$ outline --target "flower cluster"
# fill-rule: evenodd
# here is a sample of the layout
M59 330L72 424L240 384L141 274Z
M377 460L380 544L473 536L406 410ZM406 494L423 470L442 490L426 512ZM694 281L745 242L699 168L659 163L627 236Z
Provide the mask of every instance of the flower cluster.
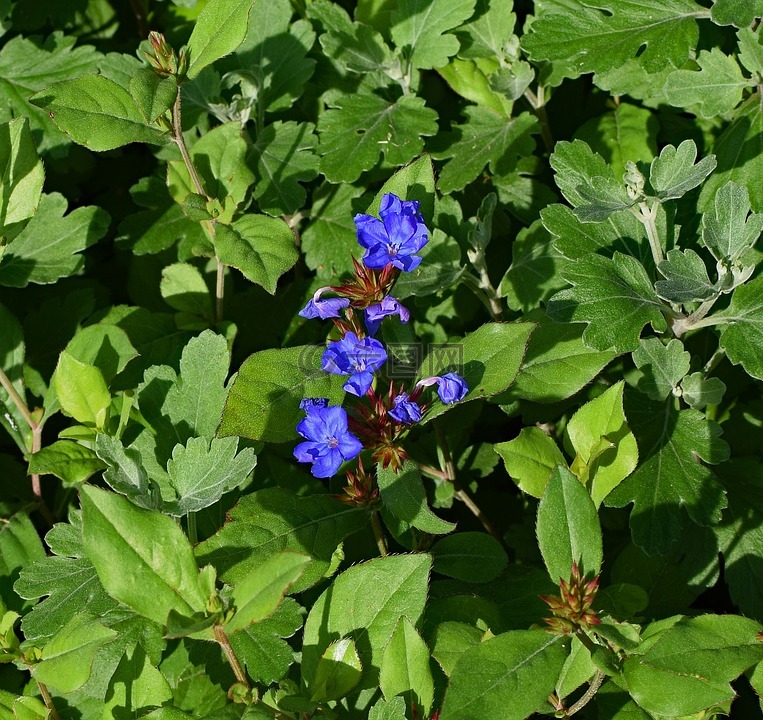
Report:
M304 318L332 320L339 335L338 339L329 341L320 362L325 372L347 377L343 390L359 399L348 413L340 406L329 406L326 399L304 399L301 404L307 415L296 428L305 441L295 448L294 455L301 462L310 462L315 477L331 477L344 462L358 456L363 448L370 450L375 461L397 469L407 457L399 442L409 427L421 420L428 406L420 398L427 388L434 386L441 401L450 404L462 400L469 390L464 379L454 373L422 379L410 390L390 382L387 391L380 392L375 389L376 382L387 361L385 346L374 337L385 319L395 316L403 323L409 323L411 313L390 293L400 273L414 271L422 261L418 253L428 242L428 232L416 201L405 201L393 194L384 194L380 205L379 218L363 214L355 215L358 242L365 251L361 263L354 260L354 274L344 284L319 288L299 314ZM356 504L368 504L374 500L376 492L361 464L357 472L349 473L345 499Z
M581 574L577 563L573 562L569 581L560 578L560 596L551 596L541 595L540 599L548 605L552 613L552 617L544 619L551 630L561 634L576 632L580 628L586 629L601 623L597 612L592 608L599 586L599 577L594 578L588 582Z

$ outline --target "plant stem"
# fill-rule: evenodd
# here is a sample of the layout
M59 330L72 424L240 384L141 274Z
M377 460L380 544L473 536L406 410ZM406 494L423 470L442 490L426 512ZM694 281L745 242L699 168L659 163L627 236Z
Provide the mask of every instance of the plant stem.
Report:
M52 698L47 688L43 683L36 681L44 703L49 712L50 720L61 720L59 715L56 709Z
M214 625L214 632L215 638L221 648L235 676L237 681L248 689L251 689L248 680L234 652L227 635L221 625Z
M524 96L531 106L538 120L541 130L541 135L547 151L552 153L554 144L553 137L551 133L546 110L545 87L539 84L537 90L537 94L532 91L529 87L524 91Z
M606 677L601 671L597 670L588 688L582 697L566 711L566 717L570 717L578 712L586 706L593 698L596 694L606 678Z
M189 542L193 545L196 545L198 541L197 532L196 513L192 511L187 514L187 525Z
M655 221L659 205L658 201L650 208L646 201L643 201L638 204L639 210L633 209L634 214L644 226L649 241L655 267L657 268L664 259L664 257Z
M216 279L215 302L215 318L217 323L221 322L223 318L224 298L225 272L225 267L216 256ZM212 227L212 231L214 234L213 225Z
M379 551L381 556L384 557L388 555L388 549L384 533L379 516L378 511L373 509L371 516L371 524Z
M0 367L0 384L4 388L19 411L29 426L33 431L37 427L37 423L33 419L29 410L26 404L17 391L3 370Z

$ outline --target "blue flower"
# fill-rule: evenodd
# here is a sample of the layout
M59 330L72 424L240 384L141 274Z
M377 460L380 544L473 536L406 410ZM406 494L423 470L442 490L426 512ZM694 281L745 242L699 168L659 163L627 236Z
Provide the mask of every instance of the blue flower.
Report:
M334 374L350 375L349 379L343 386L346 391L359 397L365 395L373 381L373 373L384 365L387 359L387 355L381 343L375 339L366 337L360 340L354 332L347 332L343 339L329 343L327 348L322 357L322 367L324 371Z
M401 423L408 424L412 424L421 420L421 407L415 402L410 400L408 394L403 392L394 398L394 407L388 413L392 418Z
M309 319L319 318L324 319L339 317L341 310L349 306L350 302L348 298L332 298L322 299L321 295L332 288L328 287L322 287L315 293L313 297L307 304L298 314L302 317Z
M382 199L379 212L381 220L369 215L360 214L355 216L354 221L356 225L359 244L366 249L363 259L364 264L371 269L382 269L390 263L401 270L410 272L420 265L421 258L415 254L428 242L428 231L419 212L419 203L415 201L404 201L393 194L385 194Z
M362 445L356 436L349 432L347 414L341 406L326 406L314 403L305 405L307 416L297 424L297 431L306 441L298 444L294 450L294 456L300 462L312 463L311 473L317 478L325 478L333 476L344 462L357 456L362 451Z
M416 386L422 386L427 387L436 384L438 395L443 403L450 404L457 402L463 399L469 390L467 383L462 377L454 373L448 373L442 376L436 376L424 379L418 382Z
M365 323L369 333L372 336L376 334L383 318L392 315L399 315L400 319L402 323L407 323L410 318L410 313L398 300L391 296L386 296L380 303L374 304L367 307L364 312L365 316Z

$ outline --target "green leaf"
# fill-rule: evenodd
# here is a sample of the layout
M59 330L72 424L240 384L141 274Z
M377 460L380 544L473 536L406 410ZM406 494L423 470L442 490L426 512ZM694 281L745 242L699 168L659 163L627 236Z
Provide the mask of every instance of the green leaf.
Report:
M521 490L534 497L541 499L553 469L558 465L566 465L564 457L555 442L538 427L527 427L522 429L515 439L494 445L494 449L503 458L508 474Z
M432 638L432 655L449 678L457 662L466 651L475 646L480 644L485 633L480 629L461 622L447 621L437 625Z
M166 131L148 124L136 102L128 91L113 81L101 75L86 75L77 78L56 83L35 94L29 101L49 114L56 125L76 142L94 151L110 150L135 142L162 144L168 136Z
M388 179L377 193L373 201L366 210L367 214L378 216L381 203L384 195L390 193L407 200L414 200L419 202L419 210L423 217L426 224L433 222L435 211L435 183L434 170L431 159L428 155L424 155L396 172Z
M512 11L513 7L513 0L477 0L474 16L468 22L457 29L456 33L462 45L459 51L459 57L472 57L487 58L500 57L504 59L510 59L507 53L507 46L513 40L512 36L515 28L516 16Z
M40 201L45 174L44 168L36 150L29 127L28 118L19 118L0 125L0 202L0 227L25 220L33 215Z
M75 46L76 38L55 32L43 42L38 39L17 36L5 41L0 54L0 121L6 122L16 117L29 117L29 128L39 137L38 149L41 153L54 149L59 155L71 141L65 134L59 131L47 112L29 104L28 98L38 91L60 81L66 80L97 71L98 65L103 56L90 45Z
M492 87L492 81L497 77L497 73L488 76L484 67L486 61L463 59L459 57L452 57L447 65L437 68L437 71L453 90L464 98L505 118L510 117L514 101ZM508 79L514 79L507 68Z
M664 87L665 96L670 104L676 107L689 108L697 107L699 116L705 118L710 118L729 113L741 102L744 88L749 85L749 81L743 77L738 63L733 57L725 54L719 48L713 48L709 51L701 51L697 59L699 70L678 70L671 73L668 77Z
M464 652L453 670L441 714L441 720L480 720L500 717L504 720L523 720L540 707L552 691L569 652L569 639L538 629L513 631L496 636Z
M29 473L34 474L51 474L61 479L66 486L76 486L84 482L95 473L105 468L105 463L101 461L93 450L78 443L66 440L60 440L44 447L39 451L31 455L29 461Z
M313 180L318 174L319 160L313 151L317 144L317 138L314 133L314 125L307 123L285 122L279 121L265 127L258 135L257 140L251 150L251 157L256 166L256 182L253 194L262 211L274 216L291 215L304 206L306 198L306 192L301 183Z
M660 262L658 269L665 279L655 282L655 289L660 296L671 302L681 304L709 299L718 293L718 288L710 281L705 264L701 257L692 249L681 250L673 249L668 251L666 260Z
M495 400L518 398L544 403L558 402L571 396L592 380L618 354L610 351L596 351L586 346L582 341L583 329L575 325L560 325L551 321L543 312L539 311L525 315L525 320L538 322L537 328L531 336L523 363L515 381L508 392Z
M748 374L758 379L763 379L763 357L758 349L763 341L763 274L735 289L729 307L711 316L725 324L722 329L719 342L733 364L741 364Z
M615 251L612 259L596 254L592 254L566 266L560 274L574 286L556 293L549 301L547 307L548 315L557 322L588 323L583 335L583 342L591 348L602 351L611 349L618 353L636 350L643 327L649 322L656 332L665 332L667 325L662 310L662 304L653 289L644 267L634 258Z
M582 140L577 139L571 142L561 141L557 143L550 157L549 161L555 172L555 181L560 190L569 203L575 207L585 203L585 197L580 193L580 188L590 188L591 178L600 177L611 181L615 180L613 169L599 153L593 151L589 145Z
M93 425L98 429L103 429L108 419L111 397L101 372L94 366L80 362L65 351L60 356L53 380L55 391L63 412L81 423Z
M739 52L738 57L741 64L750 72L759 74L763 73L763 36L759 27L754 31L749 27L744 27L737 32Z
M142 68L130 78L129 89L147 123L153 123L172 108L178 93L177 79L173 76L161 76L152 69L148 68Z
M31 566L35 562L45 558L46 554L37 531L27 513L23 511L19 511L6 518L0 528L0 608L3 612L8 608L21 612L26 604L20 602L18 596L12 592L13 581L17 578L20 571Z
M14 694L0 689L0 708L3 712L3 720L37 720L46 720L49 716L49 712L43 702L34 697L26 696L17 696Z
M0 259L0 284L12 287L25 287L29 283L46 284L76 273L84 267L85 259L79 253L99 240L105 234L109 224L109 215L99 207L91 206L78 208L66 215L67 201L61 194L55 193L43 196L35 214L21 232L9 242Z
M539 503L536 530L540 550L551 580L557 584L560 579L567 580L571 577L573 563L577 563L582 575L598 575L601 569L602 557L602 536L596 508L584 485L570 472L562 466L557 466L552 473L544 493Z
M320 139L318 152L322 156L320 170L330 182L355 182L363 172L376 166L382 154L389 165L400 165L407 163L423 150L423 137L437 134L436 112L426 107L423 99L411 94L402 96L393 105L379 96L360 94L336 97L331 103L331 108L321 114L318 124Z
M68 623L43 647L42 660L34 669L34 676L37 681L50 686L63 693L69 693L81 687L89 678L94 657L99 647L116 636L116 632L103 626L97 619L85 612L74 615Z
M419 254L422 258L421 264L412 272L401 274L394 287L395 297L401 300L413 296L419 297L439 293L446 289L455 287L465 272L465 268L461 263L461 249L457 241L439 229L435 229L430 235L429 240Z
M435 376L454 369L466 380L469 391L461 403L494 395L507 389L516 377L522 362L529 338L536 327L534 323L488 323L464 337L462 341L431 349L419 369L419 377ZM445 412L449 408L438 399L433 401L424 422L429 421Z
M141 645L137 645L124 654L110 680L103 710L104 715L108 713L117 718L122 713L130 713L138 717L148 717L148 711L173 699L173 694L168 682L160 671L152 664Z
M522 40L522 47L533 60L558 62L563 64L565 74L569 77L576 77L584 73L601 72L618 67L635 57L648 73L655 73L667 65L681 68L696 45L699 35L696 18L704 14L703 9L691 0L650 0L646 2L633 2L629 0L599 0L595 9L575 0L571 0L540 14Z
M476 0L400 0L391 16L391 36L399 51L407 51L413 67L424 69L441 67L446 64L449 58L458 52L459 42L455 36L445 32L459 26L473 14Z
M431 534L446 534L455 530L455 523L448 522L436 516L428 506L426 494L416 462L406 460L397 472L390 467L385 470L380 463L377 467L377 481L383 504L393 515L422 531Z
M198 570L190 544L178 525L170 517L136 507L125 497L89 486L82 486L81 495L83 514L83 541L85 550L96 570L103 586L112 597L127 605L143 616L164 626L171 609L186 617L204 610L207 600L200 587Z
M677 388L680 382L689 371L691 356L689 352L684 351L682 342L675 338L670 340L666 346L658 338L646 338L641 340L638 348L632 355L634 363L643 373L638 382L639 389L647 395L650 399L659 401L664 400Z
M396 697L387 701L380 699L374 704L369 713L368 720L406 720L406 704L402 697Z
M300 578L310 560L308 556L284 550L270 557L257 567L256 571L241 579L233 588L232 596L236 609L235 615L225 624L226 631L234 632L265 619L273 613L290 587Z
M191 512L197 512L217 502L223 495L241 484L255 467L257 459L253 448L246 448L238 452L238 437L214 438L210 441L203 437L189 439L185 445L176 445L167 466L169 480L177 495L177 500L163 503L163 511L174 516L183 516Z
M26 403L26 394L24 377L25 350L23 329L17 318L0 303L0 367L21 399ZM32 439L31 432L25 419L16 405L11 399L6 389L0 384L0 423L19 446L25 449L31 447Z
M719 25L733 25L740 28L744 28L750 25L756 17L763 16L763 2L760 0L715 0L714 4L711 10L712 21Z
M697 617L680 619L658 635L644 640L642 651L627 659L623 666L623 672L630 694L637 703L648 712L674 716L695 714L733 698L736 694L728 683L763 658L763 648L756 636L762 627L756 622L735 615L702 615Z
M540 131L534 116L526 112L513 119L508 119L479 106L466 106L463 111L467 119L463 125L457 125L448 138L448 147L434 154L437 159L449 159L442 168L437 185L443 193L460 190L477 178L487 164L494 175L505 175L515 169L518 158L532 154L535 148L535 142L532 135Z
M467 582L478 583L490 582L499 576L506 566L508 561L505 551L494 537L483 532L461 532L438 540L430 549L434 560L434 570L438 573Z
M763 229L763 214L754 213L750 214L750 202L747 188L730 181L719 188L715 194L713 208L702 215L702 239L705 245L717 260L727 260L734 264L742 255L754 246Z
M638 468L607 497L607 505L621 507L633 501L630 523L634 543L649 554L664 554L681 536L681 506L685 509L693 522L705 526L717 523L726 504L723 490L711 471L698 461L697 456L708 463L720 463L728 458L728 446L720 437L721 427L694 410L677 411L671 402L660 404L648 402L641 396L633 396L626 404L626 413L639 448L640 462Z
M196 315L205 320L211 321L214 317L212 297L201 273L196 267L188 263L176 263L165 267L162 271L160 290L165 302L175 310Z
M706 210L710 208L717 190L731 180L749 191L751 205L754 211L763 213L763 188L758 180L763 172L763 155L760 151L760 139L763 132L763 110L754 93L736 112L735 116L715 142L713 149L720 167L703 185L698 204L699 209Z
M199 14L188 42L187 51L189 62L187 75L190 79L196 77L203 68L221 58L235 51L243 41L246 35L249 22L249 16L254 0L210 0Z
M211 537L197 546L196 551L200 564L213 564L218 570L223 580L234 586L252 573L268 558L283 549L309 555L313 560L293 587L293 592L299 592L315 584L328 572L336 549L346 537L367 525L369 517L367 510L348 506L327 495L298 496L283 488L269 488L244 496L228 514L227 523Z
M381 664L384 651L402 617L407 617L415 626L420 623L426 602L431 559L425 554L402 555L382 557L351 567L336 578L329 589L322 593L311 609L305 624L302 666L302 677L308 688L313 685L320 658L334 639L349 636L354 638L363 669L363 677L360 683L361 688L377 686L376 673Z
M262 287L271 294L275 294L278 279L297 262L299 255L294 245L294 237L290 228L282 219L269 217L265 215L245 215L230 226L220 224L216 226L215 250L221 263L237 268L246 278Z
M709 405L718 405L722 400L727 387L719 378L713 377L705 378L701 371L684 377L681 382L681 396L688 405L696 409L702 409Z
M161 504L161 498L154 482L149 479L146 471L141 462L140 452L132 447L125 449L119 440L104 433L99 433L96 438L95 451L98 457L108 467L103 477L112 489L126 496L138 506L150 509L157 509Z
M139 355L137 351L130 341L126 332L115 325L100 323L80 329L66 346L65 351L72 357L80 362L93 365L100 370L107 384L111 384L115 376L122 372L130 361Z
M591 497L597 508L607 494L634 470L638 462L638 450L635 438L628 427L623 410L623 395L624 383L621 381L578 409L570 420L565 430L566 445L575 459L571 468L590 489Z
M428 714L434 701L434 684L430 667L430 653L427 646L411 622L407 617L401 617L384 651L381 662L379 684L387 701L399 695L405 698L410 705L414 705Z
M243 202L254 179L252 171L245 162L248 146L242 135L242 128L240 122L230 122L218 126L203 135L190 149L189 153L198 171L201 182L207 194L225 204L226 198L231 197L237 205ZM168 162L167 183L170 193L177 202L181 203L196 189L185 163L181 161Z
M242 364L226 402L220 429L220 435L236 435L271 442L286 442L297 438L296 425L304 415L298 404L305 397L327 397L331 404L340 404L344 396L343 377L322 372L321 359L324 350L324 346L302 346L283 349L270 349L253 354Z
M715 155L709 155L695 164L697 156L697 149L693 140L685 140L676 148L671 145L665 146L660 153L652 162L650 168L649 180L653 189L657 192L657 197L662 201L681 197L685 194L699 185L715 168L717 164Z
M325 651L318 662L313 683L309 690L311 702L322 703L326 701L337 700L346 695L360 681L362 674L362 665L352 638L346 637L331 643Z

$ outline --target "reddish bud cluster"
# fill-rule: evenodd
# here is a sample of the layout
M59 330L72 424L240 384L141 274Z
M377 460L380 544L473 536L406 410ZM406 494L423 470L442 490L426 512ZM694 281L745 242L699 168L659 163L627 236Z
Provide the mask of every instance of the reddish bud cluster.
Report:
M598 576L587 582L581 574L577 563L573 562L571 575L569 581L560 578L560 596L539 596L551 609L552 617L544 619L552 630L559 633L573 633L581 628L586 629L601 622L596 611L591 608L600 585Z
M375 505L379 498L379 491L374 481L373 476L368 474L365 470L361 459L359 458L357 470L355 472L349 471L346 472L347 480L347 484L343 489L344 495L335 496L342 502L359 507L369 507Z

